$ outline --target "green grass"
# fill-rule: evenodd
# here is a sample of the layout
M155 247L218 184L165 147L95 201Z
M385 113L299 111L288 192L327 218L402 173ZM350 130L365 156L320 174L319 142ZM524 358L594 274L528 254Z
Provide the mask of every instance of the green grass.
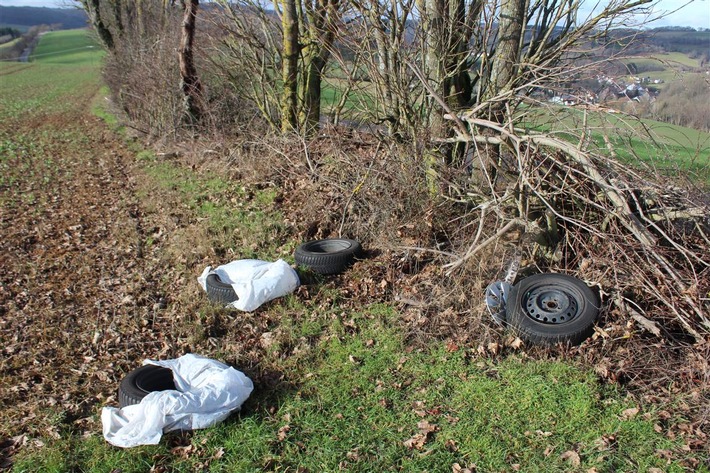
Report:
M633 63L641 70L636 74L631 74L628 79L630 80L634 77L649 77L652 79L660 79L664 83L656 84L648 84L648 86L662 90L667 84L684 79L691 75L705 74L698 71L700 64L698 59L690 57L686 54L678 52L670 52L672 53L655 54L644 56L637 56L624 59L622 62L628 65ZM644 68L661 70L653 70L643 71Z
M672 52L670 53L663 53L635 56L626 58L622 61L627 65L632 63L640 68L645 66L660 67L666 70L676 70L680 67L691 68L696 68L700 67L700 63L698 59L692 58L685 54L678 52ZM652 75L657 71L650 71L648 72L638 72L642 75Z
M63 64L37 64L17 72L4 75L0 81L0 119L6 119L17 118L23 115L45 114L49 112L54 113L60 113L73 105L72 101L77 96L76 91L81 87L97 90L99 85L99 72L96 66L80 66L68 67ZM0 71L18 69L16 65L0 63Z
M590 112L587 116L587 125L592 136L591 149L602 154L610 154L602 135L607 134L615 152L619 158L631 164L641 162L673 175L680 171L691 173L701 182L710 183L710 133L647 119L639 119L621 114ZM583 132L583 120L584 112L570 107L547 107L544 109L528 110L521 126L540 131L546 132L576 143Z
M43 54L48 54L27 65L18 63L0 62L0 120L10 120L22 117L20 116L53 113L61 113L76 106L75 101L86 94L77 91L97 90L100 82L99 67L103 52L98 48L85 49L66 52L67 50L93 44L88 30L67 30L47 34L42 37L35 52L39 51ZM9 133L13 130L5 130Z
M1 44L0 45L0 53L1 53L5 50L9 49L12 47L22 39L20 38L16 38L8 42Z
M529 360L514 355L496 360L467 347L453 348L433 339L426 350L411 350L399 325L400 312L384 303L346 310L340 289L313 284L310 298L286 297L254 316L268 321L274 340L259 358L258 370L282 378L278 383L257 386L241 413L208 430L169 434L157 445L124 450L107 445L98 429L85 437L64 421L60 407L56 413L58 437L31 439L14 457L13 472L123 472L170 471L251 472L270 471L451 472L456 464L481 471L642 471L658 468L668 472L683 471L682 460L701 459L699 453L683 451L683 438L670 439L664 433L666 426L653 409L642 406L638 415L623 415L627 409L638 407L619 389L601 384L592 370L573 361ZM273 187L251 188L214 173L201 172L143 151L135 158L147 181L137 185L138 198L149 199L139 191L149 187L176 197L174 204L188 209L198 224L225 247L235 248L235 258L289 259L296 243L284 226L284 217L272 207L280 190ZM5 123L28 116L65 113L79 87L97 86L98 68L86 65L80 67L40 63L0 80L0 118ZM70 139L75 147L83 146L79 125L70 133L57 130L40 136L14 133L10 126L0 130L0 153L3 179L44 166L63 173L61 164L52 159L54 147ZM222 310L203 308L196 316L205 317ZM251 319L229 315L231 323L238 324ZM671 451L671 461L664 459L659 451ZM2 181L4 188L12 189L14 182ZM98 425L99 410L92 419Z
M179 164L157 160L149 153L142 153L143 170L154 183L164 189L175 192L186 206L199 218L205 220L210 236L220 241L222 247L236 249L238 258L274 259L281 258L289 259L295 244L280 245L285 229L282 215L270 209L278 192L274 188L258 189L248 189L217 175L210 173L197 174Z
M30 57L30 61L45 64L59 64L77 66L93 64L98 64L103 56L103 51L90 35L88 30L84 29L76 29L72 30L67 30L51 32L44 34Z
M168 434L160 445L124 450L108 446L97 433L85 440L68 435L58 440L47 440L48 446L39 452L18 458L13 471L141 472L163 466L169 471L254 472L265 471L450 472L455 464L483 471L527 471L554 472L577 471L645 471L656 467L668 472L683 471L680 439L672 440L657 431L660 422L655 411L626 411L638 407L617 390L600 385L593 371L568 362L523 360L512 356L496 362L463 349L450 352L443 343L433 342L429 350L408 352L401 333L396 328L397 311L384 305L373 305L355 313L339 315L331 310L319 318L304 317L301 323L283 321L295 341L301 340L302 348L291 357L278 358L279 345L263 363L282 370L287 381L277 390L257 389L240 414L213 428L188 434ZM658 451L673 452L668 464ZM297 303L294 309L310 309Z

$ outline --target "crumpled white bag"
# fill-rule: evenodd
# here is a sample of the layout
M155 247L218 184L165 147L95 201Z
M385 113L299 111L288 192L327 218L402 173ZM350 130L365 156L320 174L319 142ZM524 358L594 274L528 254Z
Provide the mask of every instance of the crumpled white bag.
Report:
M145 360L144 364L157 365L171 369L177 390L155 391L146 395L139 404L127 406L120 409L112 407L103 407L101 415L104 438L113 445L125 448L159 443L162 433L177 430L190 430L201 429L213 426L227 418L234 410L239 409L253 391L253 382L242 373L220 362L193 354L187 354L179 358L163 361Z
M253 311L266 302L293 292L300 284L297 272L284 261L280 259L272 263L260 260L246 259L234 261L218 267L213 270L209 265L198 278L199 283L206 292L206 279L209 274L214 273L226 284L231 284L237 296L237 300L225 306L248 312Z

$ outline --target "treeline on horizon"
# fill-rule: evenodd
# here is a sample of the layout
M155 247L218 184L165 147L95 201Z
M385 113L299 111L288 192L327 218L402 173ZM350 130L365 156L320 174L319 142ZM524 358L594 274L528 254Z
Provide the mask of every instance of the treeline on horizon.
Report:
M62 24L61 29L81 28L87 26L87 16L84 9L17 6L0 6L0 26L11 25L31 27L39 25ZM696 45L704 45L710 48L710 28L695 28L687 26L662 26L642 31L652 39L655 33L707 33L707 35L695 36L689 36L681 35L676 38L680 44L689 43ZM201 8L219 8L218 4L201 5ZM663 39L668 39L666 34Z
M22 7L0 6L0 26L5 27L11 27L17 29L20 27L28 28L33 26L46 25L56 25L55 29L69 29L82 28L86 27L88 18L86 13L83 9L73 8Z

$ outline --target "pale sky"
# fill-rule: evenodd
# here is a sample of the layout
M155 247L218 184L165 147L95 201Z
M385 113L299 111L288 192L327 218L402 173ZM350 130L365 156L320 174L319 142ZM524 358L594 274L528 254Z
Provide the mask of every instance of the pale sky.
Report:
M654 10L654 16L666 13L665 17L647 25L648 27L669 26L691 26L697 28L710 28L710 0L659 0ZM69 0L0 0L0 5L7 6L20 6L59 7L77 4ZM588 12L595 5L608 3L604 0L584 0Z

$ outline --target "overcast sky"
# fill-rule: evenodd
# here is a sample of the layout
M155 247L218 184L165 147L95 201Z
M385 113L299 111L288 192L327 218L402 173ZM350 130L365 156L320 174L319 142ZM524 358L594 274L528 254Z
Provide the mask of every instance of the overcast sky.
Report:
M674 26L691 26L697 28L710 28L710 0L660 0L655 10L655 15L667 13L665 17L650 24L648 26L652 27L673 25ZM0 0L0 5L7 6L44 6L51 7L72 5L77 3L67 0ZM585 4L590 7L596 4L606 4L605 0L585 0Z

